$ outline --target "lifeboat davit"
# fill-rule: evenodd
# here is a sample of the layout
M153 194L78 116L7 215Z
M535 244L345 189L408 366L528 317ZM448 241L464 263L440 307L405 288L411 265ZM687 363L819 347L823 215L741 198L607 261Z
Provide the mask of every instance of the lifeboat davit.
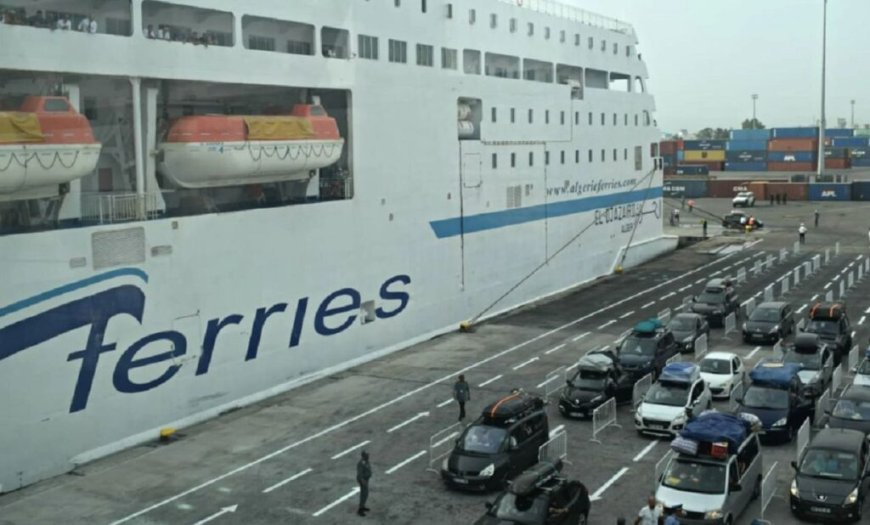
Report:
M299 104L294 107L291 115L273 116L243 116L209 115L181 117L173 123L160 147L160 171L180 187L192 189L300 180L307 180L311 171L332 165L340 159L345 140L340 136L336 122L320 105Z
M67 98L50 96L28 96L17 112L0 112L0 200L17 200L58 195L60 185L83 177L95 171L102 146L95 140L89 121L71 106Z

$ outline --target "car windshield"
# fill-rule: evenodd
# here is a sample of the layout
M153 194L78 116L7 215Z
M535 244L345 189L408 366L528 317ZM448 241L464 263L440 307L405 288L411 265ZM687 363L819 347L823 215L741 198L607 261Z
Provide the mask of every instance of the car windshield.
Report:
M858 458L855 454L843 451L818 448L810 448L807 452L800 466L800 473L809 476L825 478L848 480L856 481L858 474Z
M656 344L656 339L652 338L628 337L622 345L620 352L622 354L636 355L651 356L655 354Z
M720 304L725 302L725 296L724 292L714 292L704 291L698 296L697 302L708 304Z
M798 352L791 350L785 354L783 361L790 363L797 363L805 370L819 370L821 367L821 354L817 352L815 353L806 353Z
M669 382L665 383L654 383L644 398L644 402L651 404L674 406L685 406L689 395L689 383L674 383Z
M870 375L870 359L866 359L859 365L857 373L864 375Z
M571 386L583 390L599 391L603 390L605 385L606 375L600 372L588 370L580 370L571 380Z
M726 465L713 464L694 461L690 459L678 459L670 462L661 482L667 487L682 491L710 494L720 494L724 492L726 477Z
M805 332L818 334L831 335L835 336L838 332L838 324L836 321L824 320L810 320L807 324L804 330Z
M474 453L493 454L499 452L504 441L507 435L507 431L502 428L485 425L475 425L468 428L460 441L460 445L463 450Z
M705 358L700 364L700 369L702 373L721 374L731 374L730 361L731 360L715 358Z
M789 404L788 392L786 390L774 388L752 385L747 390L743 399L743 405L748 408L769 409L775 409L780 410L788 408Z
M490 514L501 520L522 524L534 524L545 523L548 505L545 496L540 494L532 497L520 496L510 493L504 493L492 507Z
M858 421L866 421L870 420L870 401L847 399L840 399L835 406L832 414L834 417Z
M780 319L780 313L778 309L772 308L758 308L753 311L750 317L750 321L759 322L778 322Z
M673 331L692 331L695 326L695 318L687 318L675 317L668 323L668 328Z

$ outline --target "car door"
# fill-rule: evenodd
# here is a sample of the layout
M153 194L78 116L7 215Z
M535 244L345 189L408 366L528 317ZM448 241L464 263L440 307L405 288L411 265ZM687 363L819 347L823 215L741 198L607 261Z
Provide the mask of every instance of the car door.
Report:
M734 377L733 385L736 386L745 384L745 376L746 374L742 360L739 356L735 356L732 360L732 373Z

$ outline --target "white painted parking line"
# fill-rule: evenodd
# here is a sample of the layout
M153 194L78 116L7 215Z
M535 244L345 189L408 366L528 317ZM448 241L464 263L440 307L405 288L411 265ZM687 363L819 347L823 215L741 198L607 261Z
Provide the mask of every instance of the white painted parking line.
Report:
M611 320L597 327L598 330L601 330L607 327L616 323L616 320Z
M658 440L654 440L639 453L633 458L633 462L637 462L641 459L655 447L659 441Z
M542 382L535 386L539 389L541 388L555 380L560 378L560 376L558 375L554 375Z
M366 440L338 453L331 457L332 461L333 460L337 459L355 450L363 447L367 445L372 441Z
M713 277L718 275L722 273L722 270L718 270L710 274L711 277Z
M804 305L800 307L800 308L796 310L797 313L801 313L809 306L808 304L804 304Z
M867 308L864 313L866 314L870 314L870 308Z
M437 449L441 445L454 438L458 436L461 432L457 431L450 434L432 445L432 448Z
M428 450L423 450L397 464L386 471L386 474L391 474L408 464L421 457L427 454Z
M829 282L824 285L824 289L826 289L830 288L833 284L833 282Z
M307 468L306 470L302 471L267 488L262 491L264 494L272 491L309 473L314 470L311 468ZM335 457L331 458L335 460Z
M358 494L360 490L359 487L355 487L348 493L324 507L312 514L313 517L318 517L322 515L338 505L351 498Z
M683 292L691 288L692 286L692 284L689 284L679 289L678 292Z
M391 433L419 419L430 416L430 412L426 411L417 414L387 430L387 433Z
M811 297L811 301L816 301L818 299L819 295L820 294L816 294Z
M591 495L590 500L595 501L601 499L601 495L612 485L630 469L628 467L624 467L619 471L611 478L606 482L597 490Z
M697 280L696 280L694 284L700 284L704 282L705 280L705 278L701 278Z
M635 313L636 312L632 310L632 311L627 312L619 317L619 319L624 319L628 317L629 317Z
M676 295L676 292L671 292L659 298L660 302L662 300L665 300Z
M578 341L583 338L589 335L591 333L589 332L585 332L583 333L578 335L571 339L572 342L574 342Z
M560 425L549 431L549 437L552 437L551 438L555 436L564 430L565 426L564 425Z
M725 272L729 271L732 267L734 265L728 265L730 266L723 267L721 271L724 272Z
M746 357L745 360L748 360L752 358L761 348L760 346L756 346Z
M540 358L536 356L524 362L514 366L512 369L515 371L520 369L534 362L539 360Z
M642 306L641 308L644 309L648 308L654 305L655 305L656 301L650 301L650 302Z
M859 325L863 325L865 320L866 320L866 316L863 316L859 319L858 323Z
M206 518L196 522L192 525L204 525L225 514L229 513L233 513L238 509L238 504L235 505L224 507L219 511L211 515Z
M856 338L857 333L856 331L852 331L851 336L851 337L854 341L855 336Z
M482 383L478 385L477 384L477 388L480 388L485 386L491 383L494 383L503 377L505 377L501 374L498 375L494 377L491 377Z
M437 405L438 408L441 408L448 405L454 401L455 400L451 398L442 402Z
M566 344L561 344L544 352L546 353L544 354L548 355L560 350L566 346Z

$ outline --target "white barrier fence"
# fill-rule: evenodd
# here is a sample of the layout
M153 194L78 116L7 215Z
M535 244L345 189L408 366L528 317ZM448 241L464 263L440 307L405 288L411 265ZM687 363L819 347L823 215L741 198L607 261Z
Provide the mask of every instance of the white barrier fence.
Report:
M850 288L854 285L854 277L852 272L848 272L850 273L847 273L847 287Z
M839 241L835 243L835 255L840 255L840 243Z
M454 440L459 437L464 427L461 423L455 423L430 436L429 441L427 471L431 471L439 474L438 462L448 455L453 449L455 444Z
M743 303L744 308L744 315L747 319L754 310L756 306L755 299L756 298L752 297Z
M745 280L747 280L745 267L741 267L738 271L736 277L736 282L738 283L742 283L747 281Z
M696 362L700 362L700 361L708 351L708 338L707 334L703 334L695 340L694 347L694 358Z
M856 373L859 360L859 348L856 344L850 351L848 355L847 365L850 373Z
M654 487L658 487L662 476L671 459L675 455L672 450L668 450L664 455L664 456L657 461L654 468Z
M834 298L833 290L828 290L826 293L825 297L825 301L828 302L832 302Z
M787 250L785 248L781 248L779 252L779 259L780 263L784 262L787 258L788 254Z
M829 263L831 258L830 249L826 249L825 252L825 264L827 264Z
M781 296L782 296L786 295L789 291L789 286L790 274L786 274L782 280L780 281L781 283Z
M801 251L801 246L799 241L795 241L793 245L793 249L792 252L796 255L798 255Z
M594 410L592 419L593 423L592 437L590 440L597 443L601 443L597 437L600 432L608 426L621 427L617 422L617 412L615 398L611 397L610 399L598 407Z
M775 285L771 284L765 287L763 296L765 302L770 302L774 300L774 286Z
M831 383L831 392L835 397L837 393L842 385L843 381L843 371L841 366L836 366L832 372Z
M763 520L764 514L775 495L776 491L776 482L775 471L779 462L775 462L764 476L761 487L761 517Z
M677 353L666 360L666 365L669 365L673 363L680 362L682 358L681 354Z
M762 271L761 266L761 261L759 260L755 260L755 261L752 268L753 274L756 276L760 275L761 271Z
M744 386L742 382L732 387L729 397L729 411L733 413L737 412L739 408L740 404L740 400L742 399L744 391Z
M727 334L735 330L736 330L736 317L733 312L727 316L724 321L724 333Z
M794 283L794 287L798 286L800 282L800 267L796 267L793 271Z
M665 325L669 322L672 314L671 308L667 308L660 311L657 316L661 323Z
M839 294L838 299L841 299L845 294L845 290L844 281L840 278L839 285Z
M782 341L781 339L776 341L772 348L773 352L773 357L776 359L780 359L782 356L783 347L782 346Z
M618 349L619 348L632 332L632 331L633 330L630 329L623 331L614 342L614 347L615 345Z
M859 280L863 279L864 271L864 267L863 265L859 265L858 268L858 280L861 281Z
M647 392L651 388L652 380L652 374L647 374L641 378L633 385L632 396L632 406L634 410L639 406Z
M796 452L796 462L799 464L804 450L809 443L810 437L810 421L807 417L797 431L796 444L797 445Z
M555 464L562 462L567 462L567 433L563 430L558 430L551 438L539 447L538 458L538 462L549 462Z
M773 268L773 267L776 263L776 259L773 255L769 255L766 260L767 268L768 270Z
M537 386L544 388L544 397L548 398L553 395L561 391L565 387L568 373L566 367L560 366L547 374L544 381Z
M821 267L821 255L816 254L813 258L813 271L814 273L820 269Z
M805 261L803 266L804 274L804 278L809 278L810 276L813 272L813 265L812 261Z
M817 400L815 406L815 411L813 425L819 428L825 416L825 410L828 408L830 396L830 390L825 390L822 394Z

